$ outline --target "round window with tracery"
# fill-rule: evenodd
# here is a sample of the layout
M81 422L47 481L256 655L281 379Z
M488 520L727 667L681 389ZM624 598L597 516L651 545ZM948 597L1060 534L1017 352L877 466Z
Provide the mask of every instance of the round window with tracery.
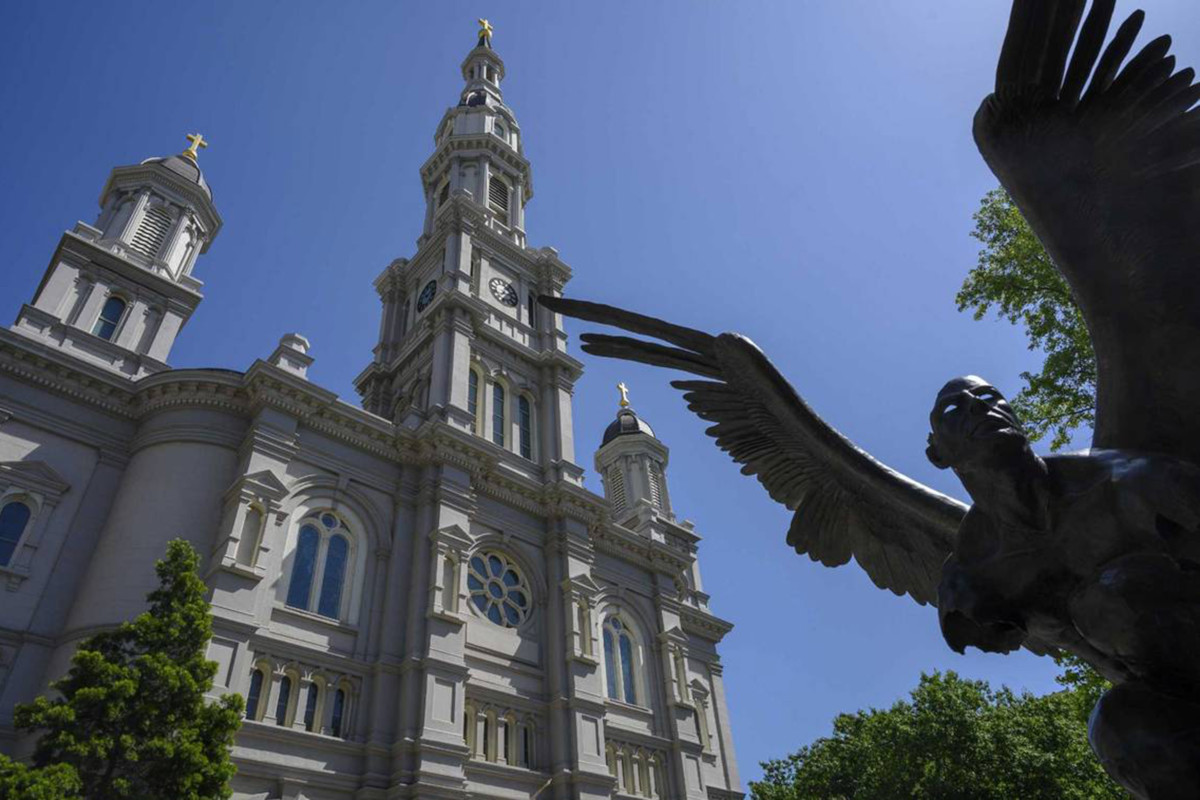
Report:
M530 593L521 573L512 562L499 553L481 553L470 558L467 581L472 602L480 612L493 623L505 627L516 627L523 623L530 611Z

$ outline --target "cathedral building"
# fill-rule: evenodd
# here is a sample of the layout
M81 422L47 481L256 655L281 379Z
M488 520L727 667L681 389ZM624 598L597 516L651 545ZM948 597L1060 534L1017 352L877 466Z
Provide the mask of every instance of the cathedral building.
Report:
M528 245L524 214L534 186L520 126L500 92L506 73L486 25L460 67L465 84L457 104L445 112L420 175L427 209L415 253L389 263L373 283L382 304L377 346L355 382L362 404L348 403L308 379L309 341L293 333L244 371L171 368L171 347L202 299L204 257L223 225L199 162L205 142L197 134L183 153L114 169L101 191L99 217L64 233L32 298L0 338L0 748L21 755L31 743L13 729L13 707L46 691L82 639L140 613L169 540L182 536L200 552L215 620L209 655L219 666L212 694L239 693L246 698L246 718L234 746L234 797L327 800L415 798L637 798L731 800L741 794L717 645L732 627L710 611L697 563L698 534L675 516L668 489L668 450L624 397L608 429L587 434L605 496L586 490L573 436L572 392L582 366L569 352L561 318L538 307L538 295L560 295L572 272L553 248Z

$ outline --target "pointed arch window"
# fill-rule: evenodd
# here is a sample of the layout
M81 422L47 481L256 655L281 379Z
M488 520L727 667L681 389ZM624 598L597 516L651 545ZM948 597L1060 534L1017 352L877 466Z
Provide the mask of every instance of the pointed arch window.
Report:
M32 516L32 510L26 502L19 500L11 500L0 507L0 566L7 566L11 561Z
M118 326L126 311L127 305L125 300L117 296L110 296L106 301L92 329L93 334L105 340L112 340Z
M504 387L498 383L493 383L492 439L495 444L504 447L506 443L505 429L506 423L506 415L505 411L506 395Z
M627 624L616 614L607 618L603 627L603 640L605 656L607 694L610 698L633 704L637 704L637 682L635 678L634 646L631 632Z
M531 403L528 397L524 395L518 395L518 433L520 454L524 459L533 460L532 433L532 420Z
M307 518L301 524L292 558L292 567L285 603L291 607L315 613L333 619L344 619L347 613L347 595L345 589L350 577L353 548L353 538L342 519L333 512L324 511Z

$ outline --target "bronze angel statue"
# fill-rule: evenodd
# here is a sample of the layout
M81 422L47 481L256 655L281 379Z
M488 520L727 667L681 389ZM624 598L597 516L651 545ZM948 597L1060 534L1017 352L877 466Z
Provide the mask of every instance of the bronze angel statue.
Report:
M958 652L971 645L990 652L1066 650L1081 656L1115 684L1094 710L1089 733L1094 750L1111 775L1138 798L1200 798L1200 375L1200 110L1190 110L1200 97L1192 68L1176 70L1168 36L1155 39L1129 58L1145 15L1135 12L1107 39L1115 2L1095 0L1084 17L1085 0L1015 0L994 86L974 117L974 135L981 152L1063 273L1086 320L1099 365L1093 447L1083 453L1035 455L1018 419L997 388L974 376L952 379L938 392L931 411L928 457L937 467L954 469L974 503L969 507L909 479L870 457L821 419L750 340L735 333L712 335L600 304L546 296L541 302L555 312L665 341L585 333L584 351L691 372L697 379L673 381L694 413L714 423L707 431L776 501L795 511L786 540L798 552L831 567L855 559L878 586L936 606L944 638Z

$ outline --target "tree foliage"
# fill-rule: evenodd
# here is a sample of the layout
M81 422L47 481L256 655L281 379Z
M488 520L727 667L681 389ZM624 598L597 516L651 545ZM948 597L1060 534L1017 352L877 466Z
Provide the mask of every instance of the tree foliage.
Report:
M171 541L165 559L155 565L161 585L148 595L149 610L112 631L103 632L84 641L75 654L68 675L53 684L56 699L41 698L16 708L15 721L19 729L40 732L31 768L0 757L0 797L106 800L206 800L230 796L229 781L235 771L228 754L241 719L241 696L227 694L215 703L204 699L218 666L204 657L213 630L205 585L197 573L199 557L186 541Z
M1000 317L1024 326L1029 347L1045 353L1040 371L1021 373L1026 384L1012 402L1033 441L1051 435L1050 449L1056 450L1068 443L1072 429L1094 424L1096 361L1086 326L1068 286L1012 200L1002 188L987 193L974 217L975 227L971 235L982 243L977 265L970 271L956 298L959 310L971 309L978 320L994 309Z
M1077 699L1070 690L1039 697L990 688L986 682L965 680L949 672L924 675L910 697L885 710L875 709L837 716L832 736L822 738L783 759L764 762L764 780L750 783L754 800L899 800L906 797L933 800L1102 800L1127 796L1107 778L1088 746L1085 723L1079 719Z

